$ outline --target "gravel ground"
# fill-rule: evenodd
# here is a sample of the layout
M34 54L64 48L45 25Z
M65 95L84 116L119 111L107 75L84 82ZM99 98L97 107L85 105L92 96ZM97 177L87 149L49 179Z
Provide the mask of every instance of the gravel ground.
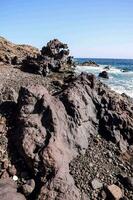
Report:
M121 188L123 192L124 196L124 200L128 199L131 200L133 199L133 192L132 190L128 190L121 182L121 176L133 176L133 165L132 160L128 153L122 155L116 145L111 142L109 142L104 139L99 135L96 136L91 136L89 140L89 145L85 155L81 155L79 156L70 163L70 172L74 179L76 186L82 191L80 192L85 192L89 197L90 200L100 199L98 200L106 199L106 194L104 191L107 185L115 184ZM92 186L92 182L94 179L98 179L103 185L104 186L98 189L93 189Z
M49 76L45 77L41 76L43 75L34 74L21 71L20 69L14 66L10 65L6 65L0 64L0 89L4 87L2 86L15 89L16 92L18 92L21 86L26 86L30 84L34 84L35 85L37 84L42 85L45 87L52 93L59 91L61 89L60 86L55 86L53 83L53 81L60 81L61 85L63 83L63 79L72 73L72 71L67 71L63 70L62 72L58 73L51 73Z

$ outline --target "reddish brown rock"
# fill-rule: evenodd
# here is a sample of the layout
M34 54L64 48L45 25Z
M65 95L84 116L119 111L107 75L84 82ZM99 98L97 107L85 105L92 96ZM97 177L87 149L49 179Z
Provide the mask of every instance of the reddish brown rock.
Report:
M24 196L21 194L17 192L17 185L10 179L1 179L0 182L0 199L3 200L26 200Z
M70 200L81 199L80 192L76 187L72 178L69 173L69 162L80 152L83 154L88 145L88 140L91 135L98 132L108 139L118 143L122 138L129 144L132 139L133 115L131 104L123 97L113 92L106 86L99 82L92 74L81 74L78 78L73 80L64 91L52 97L45 88L41 86L29 86L20 90L18 101L18 119L19 123L17 126L17 136L18 150L24 158L30 169L31 169L35 176L40 176L41 180L40 186L42 185L39 196L39 200L48 199L55 199L58 195L58 200L63 198Z
M116 185L112 184L114 185L111 185L107 187L109 193L108 197L109 196L108 198L116 200L120 200L123 196L122 190Z
M6 64L16 64L14 65L22 63L22 60L26 58L26 56L33 56L39 54L39 50L38 49L33 47L29 45L17 45L10 42L4 38L2 37L0 37L0 62L2 62Z

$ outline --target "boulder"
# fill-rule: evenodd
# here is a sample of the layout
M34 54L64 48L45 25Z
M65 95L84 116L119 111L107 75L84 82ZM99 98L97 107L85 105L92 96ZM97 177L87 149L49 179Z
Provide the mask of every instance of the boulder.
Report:
M109 79L109 76L107 71L101 71L103 72L99 73L99 76L100 78Z

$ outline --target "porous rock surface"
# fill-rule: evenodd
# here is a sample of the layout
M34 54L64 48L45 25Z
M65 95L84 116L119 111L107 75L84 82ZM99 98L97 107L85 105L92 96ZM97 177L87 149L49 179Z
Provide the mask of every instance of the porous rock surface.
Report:
M95 117L91 120L91 114L94 115L95 109L90 112L88 112L88 116L85 117L90 119L90 124L87 125L87 122L84 122L84 125L79 124L80 120L86 116L84 112L78 120L78 110L77 112L77 117L75 112L74 115L76 116L70 116L61 100L57 97L51 96L46 89L40 86L32 86L28 88L21 88L18 101L19 112L20 110L19 121L19 128L17 133L18 139L18 148L20 152L24 157L26 159L29 166L33 171L36 175L41 173L41 176L44 181L44 185L41 190L41 193L39 199L55 199L58 195L58 199L62 199L62 195L65 195L65 199L80 199L81 196L78 190L74 185L74 182L72 178L69 173L69 162L77 155L80 150L84 150L87 148L88 138L89 134L94 131L94 127L93 122L96 123ZM83 101L81 105L86 110L88 106L87 102ZM86 131L90 128L90 131Z
M49 41L46 46L42 47L41 53L35 56L29 56L25 59L23 60L22 69L23 70L25 71L34 73L39 74L44 76L48 75L51 71L57 72L64 68L68 67L68 68L74 64L71 56L69 56L70 51L69 50L67 44L65 44L61 42L57 39L52 39L54 40Z
M88 146L89 137L98 133L98 132L108 139L119 144L126 140L126 148L128 148L132 140L133 116L133 110L132 106L125 97L123 97L113 92L100 82L91 74L81 74L78 78L70 83L67 89L52 97L47 90L41 86L35 86L33 85L25 88L21 88L18 100L18 121L16 134L17 140L17 148L19 152L23 157L35 176L40 176L40 185L42 186L38 195L38 199L42 200L43 199L82 199L87 198L75 187L73 178L69 173L69 164L72 159L80 153L84 153Z
M1 43L0 56L3 55L1 60L0 69L1 76L0 93L0 176L8 195L3 194L4 190L0 188L0 194L4 200L8 200L10 195L13 199L42 200L83 200L106 199L102 193L98 193L105 188L105 184L110 185L114 184L122 188L123 198L132 200L133 194L132 190L133 162L133 100L125 95L119 95L98 80L91 74L82 74L78 76L72 73L68 75L65 70L61 75L61 71L66 63L72 64L69 58L69 50L67 46L56 39L51 41L43 48L41 52L33 48L25 51L25 46L19 47L0 38ZM25 64L26 72L31 67L34 73L45 75L53 70L52 74L46 77L35 74L25 73L16 67L17 62L22 68ZM93 180L98 180L101 184L100 188L92 187ZM14 186L8 182L9 177L18 183ZM124 185L125 179L128 187ZM0 186L4 187L2 182L0 182ZM122 181L118 180L121 176ZM121 174L124 171L126 175Z

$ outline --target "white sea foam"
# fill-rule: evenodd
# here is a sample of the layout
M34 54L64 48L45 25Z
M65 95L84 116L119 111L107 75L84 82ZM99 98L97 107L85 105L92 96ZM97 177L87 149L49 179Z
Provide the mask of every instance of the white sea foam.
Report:
M109 79L107 80L101 79L101 81L102 81L110 86L111 88L112 89L121 94L124 93L131 97L133 97L133 71L122 72L122 70L115 67L109 66L110 68L109 70L103 69L108 65L99 65L99 67L89 66L77 66L75 70L78 73L84 72L91 73L95 74L97 76L101 71L106 70L109 74Z

